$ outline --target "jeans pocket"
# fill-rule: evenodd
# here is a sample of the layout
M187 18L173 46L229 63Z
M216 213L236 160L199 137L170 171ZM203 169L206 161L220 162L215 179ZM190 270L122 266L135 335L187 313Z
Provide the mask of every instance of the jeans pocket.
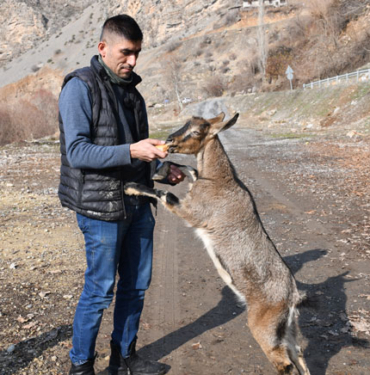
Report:
M76 214L77 222L79 227L83 234L84 233L88 230L88 218L85 216L78 213Z

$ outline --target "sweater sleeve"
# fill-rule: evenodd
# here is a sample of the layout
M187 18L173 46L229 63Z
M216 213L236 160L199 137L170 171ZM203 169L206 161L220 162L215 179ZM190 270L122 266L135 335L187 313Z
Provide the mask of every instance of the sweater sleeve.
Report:
M114 146L102 146L93 144L91 138L90 125L92 122L92 101L90 91L86 83L76 77L68 81L61 93L59 100L59 109L63 124L65 136L67 158L70 164L73 168L88 169L101 169L129 165L131 164L131 160L129 144L125 144Z

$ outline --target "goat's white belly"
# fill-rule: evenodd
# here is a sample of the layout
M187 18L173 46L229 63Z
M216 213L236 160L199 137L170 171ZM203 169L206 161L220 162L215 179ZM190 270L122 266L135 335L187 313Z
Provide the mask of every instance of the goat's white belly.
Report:
M225 269L222 265L214 250L214 247L211 239L204 229L198 228L194 230L198 236L203 242L207 251L215 266L220 276L227 285L236 295L240 303L245 303L245 298L239 291L234 284L231 276Z

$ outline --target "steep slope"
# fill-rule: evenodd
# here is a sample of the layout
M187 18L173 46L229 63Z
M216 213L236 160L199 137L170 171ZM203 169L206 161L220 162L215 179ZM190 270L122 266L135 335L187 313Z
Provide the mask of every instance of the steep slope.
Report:
M89 64L92 55L96 54L102 23L107 17L121 13L127 13L135 17L144 31L144 45L136 70L143 78L140 88L149 106L162 106L169 102L160 112L160 116L168 120L183 110L182 99L186 97L194 102L217 96L232 96L263 91L278 91L290 89L285 73L288 64L294 68L294 88L300 87L303 83L341 73L350 72L370 61L370 0L354 0L349 3L343 0L307 1L289 0L289 6L279 8L269 7L265 9L264 24L264 35L268 46L265 63L266 75L262 74L260 43L261 36L258 32L258 9L243 10L242 1L226 0L129 0L97 0L77 0L72 4L59 0L50 4L45 0L5 0L0 5L0 35L2 39L0 50L0 85L1 111L11 117L4 105L23 110L18 101L34 102L35 88L40 86L57 100L63 76L73 70Z
M92 0L79 0L69 4L62 0L55 0L51 2L46 0L3 0L0 4L0 38L3 42L0 46L0 67L17 58L28 50L36 47L43 41L52 35L58 33L61 28L67 24L85 8L93 2Z
M202 89L209 80L219 72L225 75L224 86L242 69L245 64L255 59L256 49L256 12L242 13L239 6L235 7L234 0L190 1L138 1L98 1L91 5L86 1L86 6L80 13L76 11L73 18L64 26L59 29L52 25L53 19L48 21L48 28L41 29L37 32L43 35L43 40L36 38L31 29L30 44L35 43L35 47L27 50L18 58L8 60L0 74L0 87L15 82L28 75L32 75L42 67L47 66L56 71L56 76L62 76L74 69L88 64L92 55L96 53L96 47L103 20L112 15L122 13L129 13L135 17L143 29L145 37L143 51L136 70L146 78L142 87L150 102L156 102L173 97L170 77L166 77L167 66L173 58L180 63L182 96L197 97L203 95ZM272 11L266 14L266 23L272 25L290 19L293 13L287 10L280 12ZM38 17L42 19L41 8L33 7L33 11L39 10ZM6 23L2 30L7 30ZM27 33L25 28L24 39Z

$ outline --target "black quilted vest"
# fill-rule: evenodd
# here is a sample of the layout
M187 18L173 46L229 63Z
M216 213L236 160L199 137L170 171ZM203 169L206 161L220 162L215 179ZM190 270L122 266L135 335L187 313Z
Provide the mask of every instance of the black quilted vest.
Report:
M107 221L122 220L125 216L125 212L123 188L125 177L121 168L114 168L98 170L81 169L71 168L66 156L65 135L61 116L59 116L61 159L61 174L58 194L62 205L88 217ZM93 143L102 146L119 145L119 139L117 121L118 111L113 90L108 77L104 69L98 61L97 56L93 56L90 67L79 69L67 75L64 80L62 87L73 77L77 77L86 83L91 91L92 101L92 114L91 135ZM148 138L148 125L144 111L144 100L135 86L141 82L141 78L133 72L134 76L133 82L127 88L127 94L125 101L134 111L137 133L140 139ZM150 177L152 171L148 162L147 175L147 186L153 186Z

